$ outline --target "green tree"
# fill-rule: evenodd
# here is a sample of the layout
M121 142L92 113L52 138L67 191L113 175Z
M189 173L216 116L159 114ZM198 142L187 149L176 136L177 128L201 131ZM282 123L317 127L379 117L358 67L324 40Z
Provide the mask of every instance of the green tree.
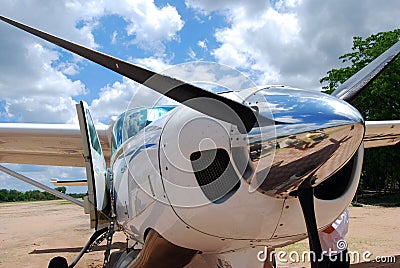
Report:
M9 194L8 201L13 201L11 202L20 201L24 201L24 198L22 193L16 190L13 190L13 189L9 191Z
M6 189L0 189L0 202L4 202L8 201L8 197L9 191Z
M59 198L51 194L46 192L42 192L38 190L30 190L23 193L16 190L0 189L0 202L6 202L27 201L52 200L59 199ZM57 190L65 194L66 190L66 187L62 186L63 187L56 187L55 190ZM74 193L76 194L69 194L72 196L78 198L85 196L85 194L78 194Z
M381 120L400 119L400 58L398 57L389 67L376 78L352 104L358 109L366 120ZM329 93L333 92L337 87L365 66L398 41L400 37L400 28L392 31L378 33L364 39L361 37L354 37L352 51L338 58L347 66L337 69L333 69L327 72L327 76L320 80L321 83L327 83L323 88ZM400 180L400 162L399 145L394 146L366 149L365 153L362 177L362 187L377 190L385 189L383 190L399 188Z
M56 190L64 194L66 193L66 187L62 186L54 188Z

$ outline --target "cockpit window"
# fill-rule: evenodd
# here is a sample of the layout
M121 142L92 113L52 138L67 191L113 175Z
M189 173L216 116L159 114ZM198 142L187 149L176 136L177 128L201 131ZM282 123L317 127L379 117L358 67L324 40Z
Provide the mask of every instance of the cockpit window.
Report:
M138 108L130 110L120 115L113 125L112 149L113 154L117 148L128 139L134 136L141 130L154 121L158 119L176 107L171 105L169 106L159 106L148 108Z

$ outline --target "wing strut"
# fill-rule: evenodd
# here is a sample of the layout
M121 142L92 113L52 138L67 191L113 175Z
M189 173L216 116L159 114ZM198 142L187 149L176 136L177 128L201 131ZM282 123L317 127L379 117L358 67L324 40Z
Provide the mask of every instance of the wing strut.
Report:
M1 171L7 174L23 181L43 190L53 195L71 202L79 206L84 207L84 206L83 202L79 201L74 198L64 194L45 185L34 180L14 171L7 168L1 165L0 166L0 171Z

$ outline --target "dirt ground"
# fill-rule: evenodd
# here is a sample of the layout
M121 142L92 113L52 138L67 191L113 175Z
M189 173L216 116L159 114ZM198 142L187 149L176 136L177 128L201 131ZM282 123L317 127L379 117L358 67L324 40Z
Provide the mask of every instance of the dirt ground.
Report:
M56 256L63 256L67 258L69 264L73 261L75 257L80 250L86 243L94 231L89 226L89 215L83 214L83 209L66 201L60 201L49 201L14 203L4 203L0 204L0 267L47 267L50 259ZM76 267L102 267L103 259L104 258L103 251L96 251L84 255ZM125 236L119 233L113 239L115 246L121 246L122 242L125 242ZM101 245L105 245L104 241Z
M83 214L83 209L63 201L45 201L41 202L19 203L0 203L0 267L47 267L49 260L56 256L64 256L71 262L93 232L89 227L89 220L88 215ZM397 263L364 263L355 264L351 266L356 268L367 267L400 267L400 242L399 238L400 208L387 208L368 206L350 208L350 223L347 241L351 251L363 252L368 251L372 253L371 259L380 256L397 256ZM76 267L102 267L103 251L96 251L85 255ZM293 250L300 252L308 249L308 242L305 240L283 249L287 252ZM121 247L125 241L124 234L118 233L114 240L114 247ZM280 264L280 267L289 267L288 265Z

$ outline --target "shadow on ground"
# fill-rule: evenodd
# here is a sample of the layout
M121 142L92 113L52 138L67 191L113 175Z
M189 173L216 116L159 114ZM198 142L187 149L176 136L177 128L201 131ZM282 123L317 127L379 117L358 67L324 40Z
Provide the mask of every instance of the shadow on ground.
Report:
M61 248L41 249L36 249L29 253L30 254L36 254L55 253L74 252L80 252L82 248L83 247L71 247L67 248ZM112 249L125 249L126 247L126 243L122 242L116 242L112 244ZM106 245L102 245L95 248L93 251L105 251L106 249Z

